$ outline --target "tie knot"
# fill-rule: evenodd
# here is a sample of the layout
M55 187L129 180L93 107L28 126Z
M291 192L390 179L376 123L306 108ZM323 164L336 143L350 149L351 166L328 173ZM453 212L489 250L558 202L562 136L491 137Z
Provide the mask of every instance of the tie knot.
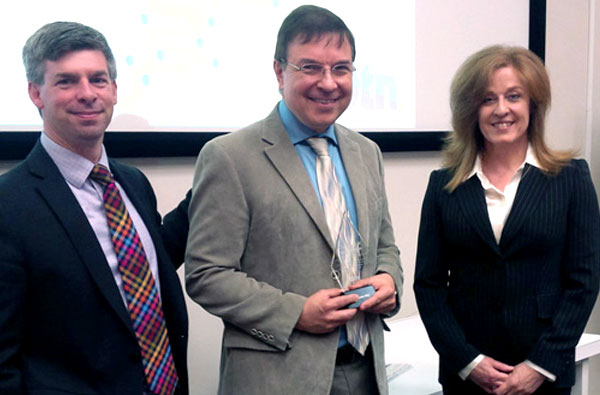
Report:
M308 145L309 144L315 153L319 156L329 156L328 149L328 142L326 138L320 137L313 137L308 139L307 138Z
M89 178L101 184L103 187L115 181L112 175L106 167L100 164L96 164L90 174Z

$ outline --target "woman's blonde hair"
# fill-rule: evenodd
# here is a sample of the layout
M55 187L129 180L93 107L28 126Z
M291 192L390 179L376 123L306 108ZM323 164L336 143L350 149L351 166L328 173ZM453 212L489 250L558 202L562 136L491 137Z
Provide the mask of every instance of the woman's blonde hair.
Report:
M484 148L484 138L479 128L478 113L488 88L491 75L497 70L504 67L513 67L530 98L529 108L530 116L527 134L535 156L543 170L554 175L574 156L572 152L553 151L544 142L544 121L551 102L550 82L543 63L534 53L522 47L494 45L483 49L470 56L458 69L451 84L450 99L453 132L448 136L443 152L443 165L453 171L453 176L445 188L452 192L465 180L472 170L477 156Z

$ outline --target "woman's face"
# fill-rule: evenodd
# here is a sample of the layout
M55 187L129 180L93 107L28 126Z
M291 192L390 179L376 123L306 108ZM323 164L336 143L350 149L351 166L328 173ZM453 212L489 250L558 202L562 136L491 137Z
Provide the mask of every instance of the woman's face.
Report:
M530 116L529 107L530 99L527 91L521 82L515 69L511 65L496 70L491 76L487 90L482 103L479 108L478 121L480 129L484 137L486 146L515 145L527 144L527 131Z

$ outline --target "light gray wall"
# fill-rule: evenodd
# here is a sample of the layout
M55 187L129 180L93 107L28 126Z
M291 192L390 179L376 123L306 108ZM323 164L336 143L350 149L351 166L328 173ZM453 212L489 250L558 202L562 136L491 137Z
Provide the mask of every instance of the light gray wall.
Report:
M600 0L575 0L569 1L547 0L546 63L551 79L553 102L548 124L548 137L553 147L577 149L590 165L596 189L600 192ZM590 364L590 394L600 394L600 357L593 357ZM600 303L597 302L587 327L586 331L600 334Z

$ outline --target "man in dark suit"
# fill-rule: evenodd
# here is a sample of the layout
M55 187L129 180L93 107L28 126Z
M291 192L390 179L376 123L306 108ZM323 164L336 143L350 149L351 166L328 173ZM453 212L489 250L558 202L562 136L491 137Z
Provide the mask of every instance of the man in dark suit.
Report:
M183 255L182 246L176 241L186 237L186 210L183 205L165 218L164 225L156 209L156 200L149 182L139 170L109 160L103 147L103 137L116 101L115 60L103 35L90 27L70 22L57 22L43 26L27 42L22 53L27 72L29 95L43 118L43 132L39 141L25 160L0 178L0 394L188 394L186 358L187 336L187 316L183 294L173 263L181 263ZM109 189L113 194L118 222L111 219L106 200ZM89 178L100 168L110 181ZM119 241L136 250L135 254L119 247ZM170 233L164 244L163 233Z
M219 394L387 394L383 338L384 318L398 312L403 278L385 194L382 155L375 143L335 122L347 107L351 98L355 39L341 19L329 11L315 6L302 6L293 11L284 21L279 32L273 65L283 99L266 118L244 129L209 142L202 150L198 159L190 208L190 234L186 256L186 282L188 294L210 312L222 318L225 325L222 347ZM358 308L345 308L357 299L357 295L344 295L340 287L344 285L344 269L340 270L340 253L332 263L332 254L339 253L334 232L343 228L338 222L331 226L333 215L343 212L340 201L345 204L350 219L362 237L362 272L358 281L349 281L351 289L372 285L377 292ZM333 164L337 182L321 183L320 164L328 160ZM362 324L368 340L359 344L351 333L354 323ZM338 195L340 206L332 208L325 192L336 194L340 188L343 199ZM342 285L334 280L341 270ZM326 146L322 151L312 143Z

